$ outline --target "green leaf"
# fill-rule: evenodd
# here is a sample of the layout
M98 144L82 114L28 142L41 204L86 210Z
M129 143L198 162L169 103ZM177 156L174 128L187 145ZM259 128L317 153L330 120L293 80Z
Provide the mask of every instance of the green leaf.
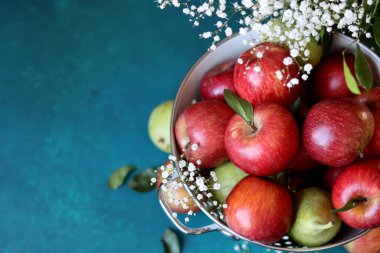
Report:
M380 16L378 17L376 17L374 21L373 30L375 40L378 46L380 47Z
M368 90L372 87L373 83L372 72L368 62L359 45L357 43L356 47L355 60L355 73L358 80L361 85L362 85Z
M252 125L253 123L253 108L251 104L248 101L237 96L235 93L228 89L224 89L224 98L228 105L247 122Z
M320 38L318 42L318 46L319 45L323 44L324 40L325 32L326 32L325 27L322 27L320 31L320 35L319 33Z
M375 0L375 5L373 6L375 6L373 10L372 14L373 18L377 13L378 7L380 0Z
M133 189L139 192L146 192L150 191L155 188L155 185L151 183L151 179L156 177L156 168L149 168L144 171L136 175L129 181L128 186L128 187Z
M167 253L180 253L181 251L180 246L180 242L175 232L173 232L169 227L164 233L161 238L164 248L164 252Z
M109 178L108 183L108 187L112 189L117 189L124 184L126 179L131 171L134 169L132 166L128 166L126 165L114 171L110 177Z
M347 0L346 2L347 4L347 8L351 8L351 7L355 0Z
M359 89L356 81L350 69L347 64L345 59L345 55L343 51L343 61L344 73L345 79L347 86L352 93L355 94L360 94L360 90Z
M359 204L367 201L367 199L363 197L356 197L351 199L341 208L333 210L331 211L335 213L347 211L355 207Z
M366 21L367 15L370 11L371 10L371 6L368 6L367 1L367 0L363 1L362 2L362 7L364 11L364 14L362 18L360 23L360 27L364 30L366 30Z
M297 115L298 111L300 110L301 104L301 99L299 96L293 103L290 107L289 109L290 111L293 115Z

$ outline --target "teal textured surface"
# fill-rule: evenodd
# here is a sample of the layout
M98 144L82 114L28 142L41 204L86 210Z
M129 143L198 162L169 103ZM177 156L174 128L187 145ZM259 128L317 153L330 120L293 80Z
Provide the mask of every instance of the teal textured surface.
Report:
M194 62L206 51L210 42L198 40L199 29L194 29L180 11L175 9L159 10L151 0L70 1L66 0L36 1L7 1L3 0L0 9L0 89L0 184L0 252L8 253L23 252L164 252L159 238L167 227L173 227L159 206L155 193L139 194L125 187L113 192L106 187L106 181L113 170L125 164L135 165L141 170L153 165L162 164L168 156L154 147L147 134L147 123L150 111L158 104L174 97L181 81ZM183 243L183 252L233 252L235 242L219 233L197 236L181 236ZM268 252L264 248L252 246L253 252ZM342 247L328 252L344 252ZM201 218L201 224L208 221Z

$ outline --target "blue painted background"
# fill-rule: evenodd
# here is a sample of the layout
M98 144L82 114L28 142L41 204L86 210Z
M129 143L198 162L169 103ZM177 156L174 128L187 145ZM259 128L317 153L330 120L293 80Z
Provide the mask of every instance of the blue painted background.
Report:
M34 0L26 1L2 0L0 6L0 253L26 252L163 252L160 236L171 224L160 208L154 192L147 194L139 194L125 187L113 192L106 187L108 176L117 168L125 164L136 165L142 170L149 166L162 164L168 157L152 145L147 134L147 122L150 112L157 104L174 97L182 79L191 66L207 49L209 42L198 40L199 30L192 28L180 11L175 9L159 10L151 0L105 0L80 1L58 0L42 1ZM199 236L182 236L183 252L232 252L235 242L218 233ZM267 252L261 247L252 247L254 252ZM345 252L341 248L330 252Z

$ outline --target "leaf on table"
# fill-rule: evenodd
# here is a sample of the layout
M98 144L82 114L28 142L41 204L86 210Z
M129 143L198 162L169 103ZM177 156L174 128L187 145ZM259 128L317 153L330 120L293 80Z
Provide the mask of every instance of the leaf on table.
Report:
M237 96L235 93L228 89L224 89L224 98L227 103L230 107L232 109L238 114L247 122L250 124L253 124L253 108L251 104L248 101Z
M180 253L181 251L180 246L180 242L176 233L169 228L164 232L164 233L161 238L164 248L164 252L167 253Z
M355 73L358 80L360 84L361 84L368 90L372 87L373 83L372 72L371 70L368 62L359 45L357 43L356 47L355 60Z
M349 68L345 58L345 54L343 52L343 61L344 73L345 79L347 86L352 93L355 94L360 94L360 90L359 89L356 81L355 78L351 72L350 68Z
M156 177L157 173L156 172L157 168L149 168L144 171L134 176L128 183L128 187L133 189L139 192L146 192L150 191L156 187L153 183L152 185L151 179Z
M108 183L108 187L112 189L117 189L124 184L129 174L134 168L131 166L126 165L114 171L110 177L109 178Z

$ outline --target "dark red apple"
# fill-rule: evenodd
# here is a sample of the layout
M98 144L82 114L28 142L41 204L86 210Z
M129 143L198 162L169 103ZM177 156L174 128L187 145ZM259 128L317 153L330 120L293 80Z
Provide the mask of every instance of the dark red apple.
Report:
M307 86L310 90L310 94L318 101L322 100L326 98L345 97L353 97L354 95L348 88L345 79L343 67L343 56L341 51L328 54L323 57L320 62L312 72L310 82ZM355 73L354 64L355 60L355 56L350 53L345 53L345 58L348 65L352 73Z
M281 239L288 231L290 227L292 218L292 204L290 194L285 188L273 182L252 176L247 176L238 183L233 189L229 195L226 202L228 206L224 211L227 224L233 231L246 238L264 243L273 243Z
M318 162L317 162L310 157L310 156L303 147L304 146L300 144L297 152L295 156L292 160L288 167L289 169L290 170L296 172L302 172L309 171L313 169L318 166Z
M364 149L368 144L372 137L374 129L374 119L371 113L367 107L353 99L345 98L337 98L335 99L326 99L312 107L305 119L303 127L302 139L305 149L310 156L318 162L328 166L337 167L345 166L351 163L363 154Z
M214 100L206 100L194 104L185 109L185 111L180 115L175 124L175 135L177 143L188 160L195 163L199 160L201 161L200 167L205 168L211 168L222 164L228 160L224 144L224 134L229 121L234 114L228 105L220 101Z
M380 253L380 228L376 228L371 231L358 239L355 240L343 246L350 253Z
M373 136L370 142L364 151L364 157L369 158L373 158L380 159L380 87L374 87L376 88L372 88L369 92L363 92L361 95L357 96L357 100L364 104L369 108L372 113L374 117L375 123L375 127Z
M352 227L360 229L372 229L380 226L380 160L362 160L351 165L343 169L335 181L332 192L332 201L335 209L339 209L345 206L350 200L361 199L362 202L358 202L355 207L347 211L340 212L338 213L343 222Z
M224 98L223 93L226 88L230 90L235 91L234 82L234 73L235 61L230 61L219 65L207 72L201 81L201 95L204 100L209 100L216 99L224 102Z
M329 167L323 171L323 184L324 188L330 191L331 191L336 180L336 179L344 167Z
M228 156L233 163L249 174L257 176L267 176L276 174L288 168L290 162L297 152L299 140L299 132L297 124L292 115L284 108L278 104L268 103L264 103L256 106L254 110L253 125L248 124L242 117L237 114L233 116L227 127L225 137L225 145Z
M289 50L277 43L264 42L247 51L240 56L241 64L238 62L235 66L234 78L235 88L239 96L249 101L253 106L264 102L277 103L286 107L291 105L299 95L299 84L291 88L286 87L290 80L297 77L299 69L294 60L290 65L287 66L283 63L285 58L290 57ZM280 79L276 73L277 71L283 72Z

